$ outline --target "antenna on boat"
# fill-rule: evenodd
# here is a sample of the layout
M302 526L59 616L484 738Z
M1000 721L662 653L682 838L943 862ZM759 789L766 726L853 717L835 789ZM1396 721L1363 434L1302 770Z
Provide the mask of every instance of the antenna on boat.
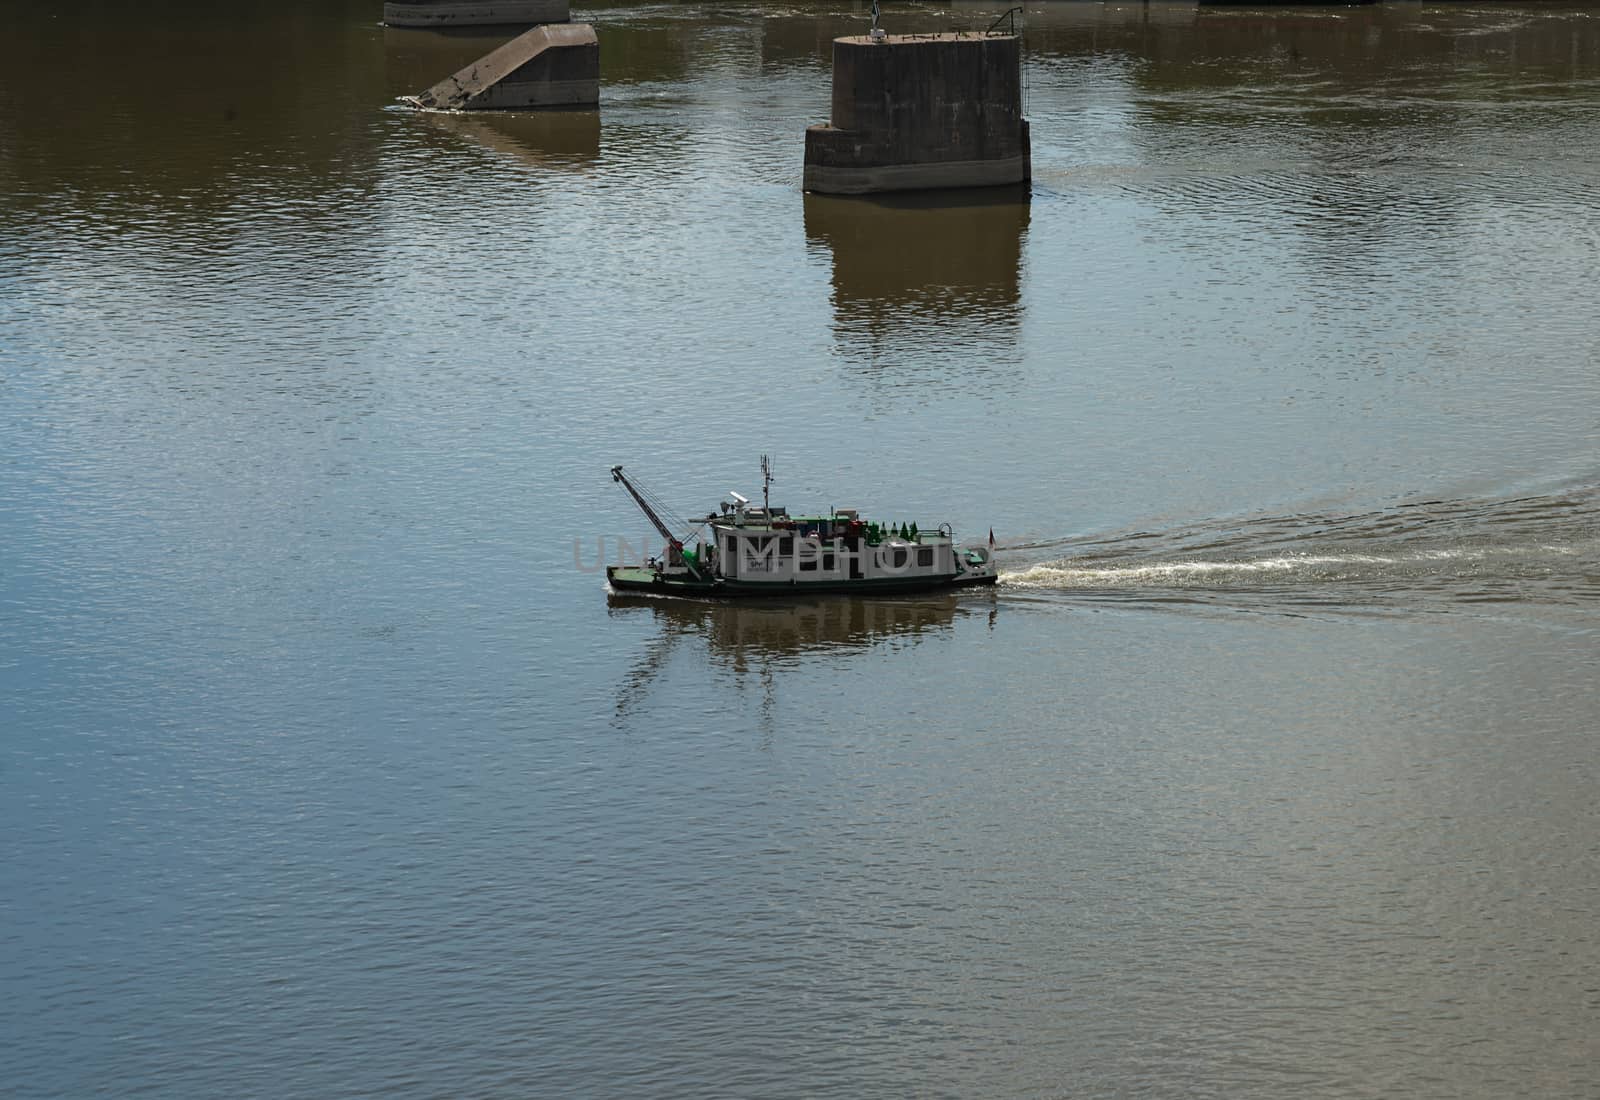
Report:
M770 503L771 466L768 455L762 454L760 459L763 481L763 505L764 513L770 518L771 514Z

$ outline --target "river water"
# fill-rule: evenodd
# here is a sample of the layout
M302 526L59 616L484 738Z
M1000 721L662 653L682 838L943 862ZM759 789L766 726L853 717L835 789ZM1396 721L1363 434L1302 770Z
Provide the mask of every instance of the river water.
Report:
M801 195L802 129L827 118L830 37L864 27L864 7L662 4L578 9L603 43L600 111L487 118L416 114L395 105L498 41L382 29L373 2L116 4L105 0L11 12L0 50L0 1069L9 1096L1600 1096L1600 322L1600 8L1531 4L1257 10L1062 3L1025 12L1026 82L1036 175L1030 190L877 202ZM786 507L849 506L1003 545L1004 583L987 594L743 607L608 597L596 568L650 534L606 469L624 462L686 514L756 490L763 451ZM889 9L891 31L986 27L999 5Z

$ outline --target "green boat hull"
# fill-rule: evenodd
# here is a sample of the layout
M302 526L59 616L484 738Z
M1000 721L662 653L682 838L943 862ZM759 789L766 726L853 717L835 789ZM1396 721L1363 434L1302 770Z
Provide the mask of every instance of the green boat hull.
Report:
M786 597L814 594L886 595L991 585L999 578L993 574L978 576L959 574L934 577L846 580L835 582L776 583L768 582L745 582L728 579L695 580L663 577L648 569L636 567L608 566L607 579L612 588L619 591L702 597L741 598Z

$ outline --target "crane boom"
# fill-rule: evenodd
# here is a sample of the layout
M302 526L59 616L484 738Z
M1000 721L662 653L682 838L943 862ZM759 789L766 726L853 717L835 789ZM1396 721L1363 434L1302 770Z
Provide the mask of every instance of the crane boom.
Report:
M622 465L611 467L612 478L624 487L666 542L666 559L669 567L682 567L697 579L703 579L696 553L685 550L683 540L674 534L667 522L660 513L664 511L671 515L671 509L657 497L653 503L650 497L656 497L652 491L642 490L624 475ZM681 524L682 520L674 517Z
M627 490L641 510L672 548L681 548L682 544L658 514L644 498L632 482L625 476L621 464L611 467L612 478Z

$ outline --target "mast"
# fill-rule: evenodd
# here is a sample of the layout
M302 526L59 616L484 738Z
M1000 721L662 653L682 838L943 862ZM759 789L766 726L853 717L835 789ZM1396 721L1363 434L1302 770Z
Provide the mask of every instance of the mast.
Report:
M612 478L624 487L634 499L637 505L673 549L681 549L682 544L663 520L645 499L631 481L625 476L621 464L611 467Z
M763 479L763 509L769 523L771 522L770 495L770 485L772 480L770 463L768 455L762 453L760 461Z

